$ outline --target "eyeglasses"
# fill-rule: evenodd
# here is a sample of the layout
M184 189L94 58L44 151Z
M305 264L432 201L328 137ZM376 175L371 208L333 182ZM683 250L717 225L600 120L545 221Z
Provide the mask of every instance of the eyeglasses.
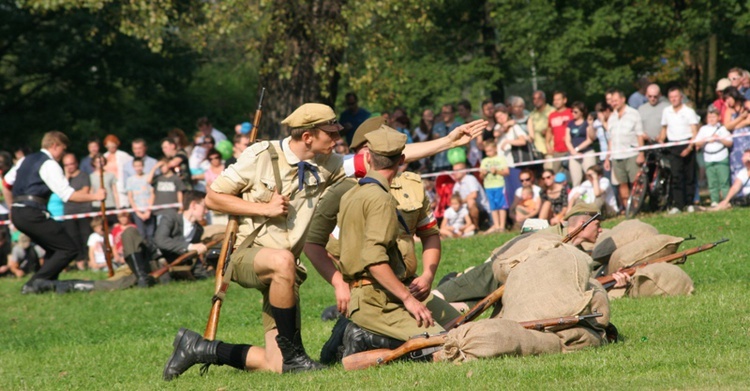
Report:
M532 180L529 178L520 178L520 181L523 182L529 182Z
M735 81L740 79L742 77L736 76L735 77L731 77L730 80L731 81Z

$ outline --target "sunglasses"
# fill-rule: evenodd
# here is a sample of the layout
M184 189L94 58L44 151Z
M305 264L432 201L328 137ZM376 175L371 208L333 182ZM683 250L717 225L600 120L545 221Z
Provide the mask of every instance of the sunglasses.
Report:
M542 179L549 180L547 179L551 179L554 177L552 176L543 176Z
M520 178L520 181L523 182L529 182L532 180L529 178Z

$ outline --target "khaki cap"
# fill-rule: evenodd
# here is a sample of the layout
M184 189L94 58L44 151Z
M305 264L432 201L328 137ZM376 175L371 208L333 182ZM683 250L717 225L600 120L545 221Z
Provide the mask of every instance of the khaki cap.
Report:
M364 121L355 131L353 135L352 140L349 147L352 149L356 149L363 145L367 141L365 135L371 132L376 130L386 123L385 117L379 115L370 118Z
M564 217L564 220L568 220L570 218L574 216L581 215L587 215L592 216L600 212L598 208L597 208L595 204L586 203L582 202L578 202L571 208L567 212Z
M406 135L399 132L392 128L382 124L380 128L365 135L368 142L367 145L370 151L380 155L389 157L400 156L405 147L407 139Z
M282 121L282 124L286 125L292 128L313 128L322 125L330 125L337 124L336 116L332 108L328 105L316 103L306 103L297 108L292 114ZM339 124L336 130L322 129L328 132L338 132L341 128Z

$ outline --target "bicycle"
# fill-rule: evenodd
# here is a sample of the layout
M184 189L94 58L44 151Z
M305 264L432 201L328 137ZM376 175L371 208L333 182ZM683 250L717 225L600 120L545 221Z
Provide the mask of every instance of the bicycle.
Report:
M648 209L651 211L662 211L667 209L671 201L671 182L672 176L669 162L662 151L647 151L646 160L638 172L634 181L626 206L626 217L630 219L634 217L642 210L648 197Z

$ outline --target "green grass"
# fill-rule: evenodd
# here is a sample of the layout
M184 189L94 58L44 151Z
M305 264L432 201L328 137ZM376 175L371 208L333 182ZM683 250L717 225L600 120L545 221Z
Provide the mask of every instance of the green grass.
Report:
M466 388L471 389L747 389L750 376L750 318L747 234L750 230L750 209L724 212L671 216L648 216L643 219L665 233L680 236L694 235L699 239L682 244L685 249L726 236L732 240L713 250L691 257L683 267L695 282L696 293L691 297L622 299L612 303L612 319L626 339L624 343L565 355L481 360L461 365L402 363L356 372L346 372L339 366L322 372L291 375L247 373L226 367L213 367L205 377L200 377L196 366L170 384L161 380L162 367L170 354L173 335L182 326L202 332L209 311L213 282L175 283L146 290L134 289L111 293L23 296L18 293L23 282L9 279L0 280L0 390L43 389L122 389L129 390L180 389L218 390L223 389L321 389L332 390L421 388L426 389ZM227 342L262 344L262 327L259 314L261 297L258 292L231 285L222 313L218 336ZM316 358L333 325L318 319L322 310L333 302L333 291L309 265L309 279L302 287L303 333L309 353ZM512 237L508 234L446 241L439 275L484 261L492 249ZM70 273L62 278L89 278L94 274ZM617 220L605 222L604 227L612 227Z

